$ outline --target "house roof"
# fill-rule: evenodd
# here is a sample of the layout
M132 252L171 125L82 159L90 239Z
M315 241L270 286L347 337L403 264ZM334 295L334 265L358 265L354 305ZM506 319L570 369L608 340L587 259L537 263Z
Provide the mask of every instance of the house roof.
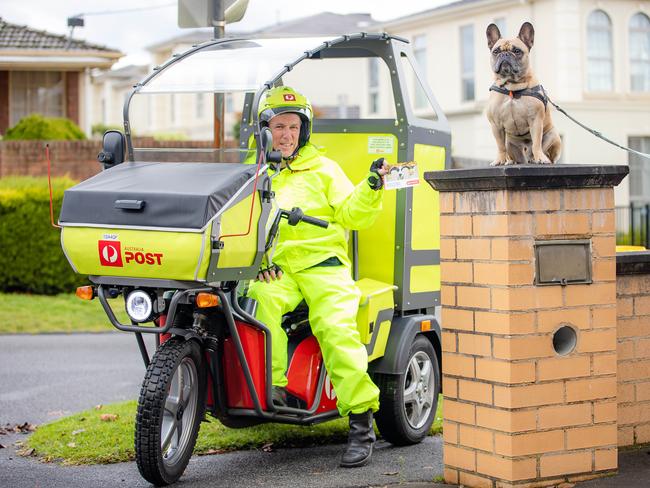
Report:
M486 3L488 1L496 1L494 0L456 0L439 6L424 10L411 14L386 21L381 23L382 26L391 26L394 24L402 24L402 23L437 15L464 8L474 4Z
M31 28L27 26L9 23L0 17L0 69L46 69L50 70L65 69L109 68L124 54L117 50L56 34Z
M113 53L122 57L122 53L117 50L104 46L90 43L82 40L72 39L64 35L53 34L46 31L34 29L24 25L13 24L8 22L0 17L0 50L45 50L68 51L87 51Z
M252 31L231 31L227 29L226 37L268 38L275 37L286 37L339 35L367 31L371 26L379 24L368 13L346 14L340 14L328 12L324 12L276 24ZM204 42L213 38L213 29L196 29L186 33L147 47L149 51L157 51L170 48L179 44L192 44Z

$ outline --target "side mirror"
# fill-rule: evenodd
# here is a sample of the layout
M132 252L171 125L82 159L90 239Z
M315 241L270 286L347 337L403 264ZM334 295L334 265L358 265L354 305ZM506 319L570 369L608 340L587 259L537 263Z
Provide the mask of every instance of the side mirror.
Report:
M273 151L273 139L271 131L268 127L263 127L260 134L260 138L262 145L262 149L265 154L265 158L268 163L280 163L281 161L282 155L280 151Z
M98 161L102 164L104 169L108 169L120 163L124 162L124 158L126 143L125 136L120 131L114 130L109 130L104 133L103 140L103 149L97 156Z

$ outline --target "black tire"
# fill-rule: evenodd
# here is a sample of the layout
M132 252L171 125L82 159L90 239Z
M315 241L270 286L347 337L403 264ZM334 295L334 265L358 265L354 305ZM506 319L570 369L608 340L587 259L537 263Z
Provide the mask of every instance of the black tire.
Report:
M135 452L138 469L145 479L156 486L168 485L178 480L183 473L191 457L205 409L206 373L200 346L196 341L172 338L160 346L150 362L141 389L138 404L135 433Z
M378 428L383 437L392 444L401 446L419 443L426 437L435 418L440 387L440 375L437 356L431 342L422 335L417 335L410 348L406 369L400 374L375 374L375 381L380 390L380 409L375 416Z

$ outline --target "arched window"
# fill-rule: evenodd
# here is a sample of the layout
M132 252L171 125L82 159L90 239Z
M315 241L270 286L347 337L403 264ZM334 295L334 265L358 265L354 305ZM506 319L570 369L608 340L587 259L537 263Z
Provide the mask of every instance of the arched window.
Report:
M589 16L587 22L587 89L590 91L613 91L613 57L612 34L612 25L609 16L601 10L595 10Z
M650 91L650 19L644 13L637 13L631 18L629 26L629 49L630 71L630 86L632 91Z

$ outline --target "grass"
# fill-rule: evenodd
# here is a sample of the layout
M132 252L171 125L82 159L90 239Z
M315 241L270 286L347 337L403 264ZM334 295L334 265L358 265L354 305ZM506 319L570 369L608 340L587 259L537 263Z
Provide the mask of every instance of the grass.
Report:
M41 333L102 332L114 330L98 300L86 301L79 299L73 294L63 294L52 296L11 293L0 293L0 334L19 333L37 334ZM114 300L111 304L118 317L123 323L127 321L127 317L120 302Z
M33 454L48 462L54 461L72 465L87 464L106 464L134 460L134 422L137 405L136 400L104 406L100 409L92 409L40 426L26 441L24 451L29 452L34 449ZM214 454L228 451L258 449L271 445L273 449L283 447L301 447L345 442L348 430L347 419L340 419L309 427L278 424L265 424L243 429L233 429L227 428L217 421L208 416L210 420L202 424L194 454ZM431 430L432 435L440 433L442 429L442 397L440 397L434 423ZM102 421L100 416L105 414L115 415L116 419L112 421Z

